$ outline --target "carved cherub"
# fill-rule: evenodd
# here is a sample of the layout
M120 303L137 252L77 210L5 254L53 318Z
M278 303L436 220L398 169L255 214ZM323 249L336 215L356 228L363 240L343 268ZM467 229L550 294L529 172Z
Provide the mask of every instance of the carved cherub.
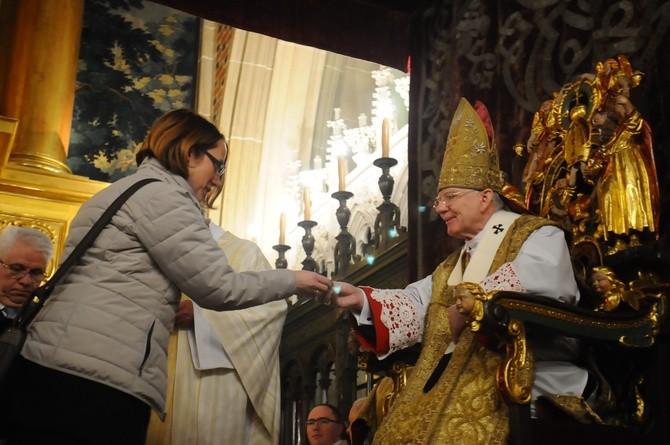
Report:
M640 303L647 295L653 296L653 290L657 289L658 284L655 279L651 274L638 272L638 278L627 285L617 278L616 274L612 270L607 267L594 267L591 276L592 284L595 291L602 296L603 300L597 309L610 312L616 309L622 301L634 309L639 309Z
M613 271L606 267L594 267L592 271L591 278L592 285L595 292L602 296L602 300L597 309L608 312L615 310L619 305L622 299L623 293L625 289L625 284L617 278Z

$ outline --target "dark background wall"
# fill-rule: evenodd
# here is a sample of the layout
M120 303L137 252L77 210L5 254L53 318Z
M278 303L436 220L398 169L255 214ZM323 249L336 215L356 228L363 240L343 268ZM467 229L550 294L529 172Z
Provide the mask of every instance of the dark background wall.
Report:
M413 37L412 89L410 145L417 152L411 153L416 175L409 194L420 203L427 198L421 189L421 182L434 173L434 158L441 158L451 116L460 97L483 101L489 109L496 132L495 137L502 169L508 173L513 184L520 184L520 169L525 163L525 158L518 158L512 149L516 143L524 143L528 137L534 112L563 85L582 73L593 73L596 62L622 54L628 57L634 69L645 73L641 85L631 91L631 100L651 126L661 193L666 209L670 195L668 143L670 118L670 57L666 54L670 40L670 2L652 1L587 2L575 1L524 1L490 2L471 0L444 0L428 13L416 18ZM441 222L432 220L429 212L416 213L422 224L411 229L419 249L415 272L417 277L430 273L435 266L455 246L448 240L437 241ZM661 228L668 227L668 212L661 212ZM662 233L661 248L668 253L667 233Z

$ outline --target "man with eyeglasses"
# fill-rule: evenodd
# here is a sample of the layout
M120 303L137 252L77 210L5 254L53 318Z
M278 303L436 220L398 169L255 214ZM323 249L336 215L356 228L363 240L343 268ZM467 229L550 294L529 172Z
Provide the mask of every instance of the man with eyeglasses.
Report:
M343 418L341 414L337 408L329 404L321 404L315 406L309 413L307 421L307 437L310 445L347 445L345 438L345 428Z
M0 332L10 325L18 310L23 303L40 284L44 279L47 266L52 256L53 250L52 243L46 234L38 229L16 226L7 226L0 233ZM0 403L0 445L6 443L6 427L4 423L7 417L5 410L9 407L4 403Z
M53 252L53 245L45 233L37 229L26 227L8 226L0 232L0 328L3 328L9 324L23 303L40 284L44 279L46 269Z
M427 277L401 289L377 289L338 282L323 299L350 310L354 320L353 327L362 346L382 359L397 351L420 342L422 346L420 357L385 417L374 434L373 443L386 445L410 443L422 444L503 443L509 431L507 409L499 394L496 377L505 353L466 328L472 299L471 290L509 290L543 295L568 304L576 304L580 297L563 231L549 220L527 214L510 189L499 167L491 122L485 106L479 102L473 107L462 98L453 117L447 140L434 208L445 225L448 235L464 242L463 248L455 251ZM587 396L588 371L574 364L578 353L576 340L543 335L533 335L528 331L528 343L535 360L535 378L532 392L533 402L539 395Z

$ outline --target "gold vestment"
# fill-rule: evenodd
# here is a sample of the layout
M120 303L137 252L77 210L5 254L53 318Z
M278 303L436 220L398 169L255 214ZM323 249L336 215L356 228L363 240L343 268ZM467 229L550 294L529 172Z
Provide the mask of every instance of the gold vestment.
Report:
M496 378L502 359L501 352L489 350L481 344L468 328L463 332L453 352L451 361L435 386L427 393L423 392L424 385L451 342L447 308L455 303L454 288L447 285L447 280L457 262L459 251L455 251L433 273L432 299L427 312L421 354L405 386L401 391L375 435L373 443L386 445L399 444L452 444L457 445L506 444L509 428L507 407L498 392ZM513 224L503 240L490 268L490 274L507 262L513 261L529 235L543 225L551 224L547 219L522 214Z

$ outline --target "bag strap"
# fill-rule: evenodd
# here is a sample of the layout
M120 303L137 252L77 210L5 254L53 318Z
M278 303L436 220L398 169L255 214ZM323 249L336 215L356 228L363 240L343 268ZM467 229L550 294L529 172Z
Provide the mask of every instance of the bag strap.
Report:
M13 323L14 326L27 326L39 309L44 303L60 280L67 274L69 270L80 258L110 221L117 212L126 201L132 195L138 190L149 183L159 181L157 178L145 178L133 184L114 200L70 254L63 262L52 277L46 283L34 290L30 299L25 302L15 316Z

